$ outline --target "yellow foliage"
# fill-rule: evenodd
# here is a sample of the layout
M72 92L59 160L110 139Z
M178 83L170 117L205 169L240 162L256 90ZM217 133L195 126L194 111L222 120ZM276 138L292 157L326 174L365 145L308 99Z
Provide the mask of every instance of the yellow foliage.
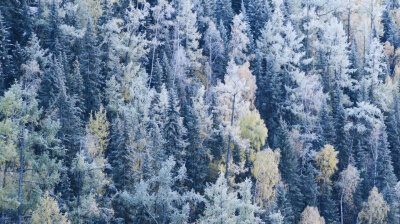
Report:
M252 147L258 151L259 151L261 147L265 144L266 137L268 136L268 130L265 125L263 120L260 118L260 114L256 111L254 111L249 113L240 119L240 125L241 137L249 140Z
M332 145L327 144L324 147L318 154L316 158L316 163L319 168L320 173L322 173L318 177L319 180L323 182L331 183L330 178L338 168L337 167L338 161L337 156L338 152L336 151Z
M364 203L362 209L358 215L358 219L360 224L384 224L388 223L387 220L387 215L390 209L389 205L387 203L383 198L383 197L378 191L376 187L374 187L371 191L367 202Z
M89 152L92 156L96 157L103 154L107 147L109 143L109 137L108 139L109 131L109 127L110 125L107 119L107 117L105 109L101 106L99 111L95 113L94 118L93 117L91 113L90 117L89 122L86 128L87 135L86 136L87 142L86 140L86 145L88 148Z
M66 215L61 213L58 204L56 200L50 196L48 192L47 191L43 197L42 197L38 206L36 210L33 212L31 222L33 224L71 224L68 220Z
M301 215L301 219L299 223L300 224L325 224L325 222L324 218L320 216L318 209L315 207L313 207L307 206L304 210Z
M252 172L257 181L256 184L257 200L260 205L264 207L268 207L275 198L276 192L275 187L281 179L280 173L278 168L280 159L280 151L278 150L272 151L271 149L267 149L257 153Z

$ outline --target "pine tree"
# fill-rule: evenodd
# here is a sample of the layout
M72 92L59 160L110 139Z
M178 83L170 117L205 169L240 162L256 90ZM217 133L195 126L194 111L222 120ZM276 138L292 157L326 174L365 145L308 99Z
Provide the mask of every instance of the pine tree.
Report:
M11 55L9 54L10 48L10 42L8 28L5 23L3 15L0 12L0 73L1 85L0 83L1 89L0 94L2 95L4 92L9 81L10 75L12 74L10 70L11 68L10 62L11 58Z
M216 26L214 22L209 21L207 29L203 38L204 40L204 52L207 57L208 55L208 60L207 60L210 71L206 71L209 75L208 79L209 81L208 85L212 84L215 85L218 79L222 80L225 73L225 69L224 68L227 62L224 56L226 52L225 45L220 33Z
M238 65L240 65L248 61L249 61L249 50L249 46L250 40L246 33L247 30L249 29L247 24L242 13L239 14L234 16L231 28L231 38L229 43L230 49L229 48L230 53L229 54L230 60L232 60Z
M388 141L390 150L391 152L392 161L397 161L398 158L400 158L400 140L399 136L400 118L399 113L400 115L400 108L398 92L396 90L393 94L393 108L388 112L389 114L387 117L385 124L387 128ZM393 163L394 173L396 174L397 178L400 178L400 168L398 164L399 163Z
M288 187L287 193L287 197L293 208L294 215L297 220L302 209L303 208L302 199L303 196L300 190L299 168L297 155L295 150L290 143L288 127L284 121L281 121L281 124L278 136L279 141L277 146L280 149L281 155L279 166L279 169L281 173L282 179L287 185Z
M29 6L26 1L17 1L8 0L0 2L0 6L2 7L2 13L5 19L7 27L10 27L10 40L12 40L12 43L20 43L23 47L30 37L32 33L33 29L33 22L29 15L30 15L29 10Z
M53 75L54 83L51 85L54 85L54 89L50 90L53 97L49 103L49 107L48 112L52 111L55 112L56 116L60 123L61 129L58 135L64 146L68 150L64 161L69 168L72 160L72 159L82 145L81 137L83 136L83 132L82 123L79 117L80 113L80 108L76 107L75 98L68 95L67 90L65 84L65 75L61 63L56 60L54 62L55 69Z
M72 68L73 66L72 71L66 74L66 81L67 93L68 95L73 97L76 101L76 106L80 109L82 113L87 110L85 109L84 94L84 87L83 78L80 71L80 64L78 58L76 58L73 63ZM79 116L83 119L83 113Z
M87 23L87 28L84 36L82 41L83 43L81 56L80 54L79 58L80 62L81 74L83 78L84 84L84 91L86 110L84 113L86 118L91 111L96 111L99 107L101 103L102 98L101 93L102 93L101 89L103 77L101 77L100 68L100 53L92 23L90 20Z
M199 70L201 66L202 56L202 50L199 46L199 41L201 37L197 30L197 16L193 8L193 3L189 0L179 0L179 8L177 14L175 27L176 31L175 38L180 42L175 44L176 46L181 44L184 48L190 63L189 67L191 72L195 72Z
M239 187L238 194L240 198L240 201L237 206L238 212L238 217L237 222L240 223L262 223L261 219L255 215L260 212L261 212L261 209L257 205L253 203L253 197L251 192L252 188L252 183L250 179L246 179L245 181L239 184Z
M308 205L309 206L317 206L317 201L319 193L319 187L317 183L316 179L318 172L314 165L312 160L309 158L305 157L304 159L303 157L304 162L302 175L301 182L301 188L304 198L304 204Z
M204 146L204 142L208 139L209 131L210 120L207 114L207 108L204 104L203 98L204 96L204 88L200 88L196 94L185 107L186 109L184 120L184 124L187 130L185 139L188 143L185 152L186 152L185 157L187 172L188 177L190 181L189 186L194 189L198 192L202 192L205 186L205 179L208 173L209 155L209 149Z
M52 0L50 4L49 10L50 10L47 23L44 27L45 28L42 33L45 35L44 46L46 48L50 50L50 52L56 55L60 54L61 48L61 36L62 34L59 25L61 25L61 19L59 13L60 9L59 6L60 2L56 0Z
M174 88L169 91L169 97L167 113L167 120L165 126L165 131L164 129L166 143L165 144L165 148L167 156L174 156L176 159L178 164L183 164L183 155L185 155L185 147L187 146L187 142L183 139L187 131L183 125L183 121L180 115L180 110L177 97Z
M162 163L161 168L156 176L150 178L149 180L141 181L135 185L135 190L133 194L129 195L125 192L121 192L121 197L125 197L132 204L134 209L129 212L133 212L132 222L146 222L169 223L183 223L188 222L191 208L189 206L194 206L199 202L203 200L203 197L193 191L181 192L173 188L183 183L186 177L186 169L180 166L176 174L174 171L176 166L176 161L171 157ZM152 190L153 186L158 190Z
M271 14L271 7L269 1L261 0L256 0L252 1L248 1L247 14L249 18L249 23L255 39L258 39L259 36L261 31L265 24L264 23L270 18Z
M232 7L231 1L227 0L215 0L215 11L214 15L216 16L215 20L217 20L214 22L222 22L223 26L224 24L225 29L229 29L232 22L233 16L234 18L234 13Z
M205 210L203 215L200 219L200 223L223 223L225 222L234 223L237 221L236 212L237 205L239 202L239 200L234 192L230 192L228 186L227 181L224 177L223 173L221 173L215 183L206 187L204 195L206 200L205 203Z
M276 186L277 191L276 204L277 208L283 218L282 222L280 223L294 223L295 221L295 215L299 215L295 213L294 213L292 204L291 203L288 198L287 186L288 187L290 186L288 185L285 186L285 184L281 182Z

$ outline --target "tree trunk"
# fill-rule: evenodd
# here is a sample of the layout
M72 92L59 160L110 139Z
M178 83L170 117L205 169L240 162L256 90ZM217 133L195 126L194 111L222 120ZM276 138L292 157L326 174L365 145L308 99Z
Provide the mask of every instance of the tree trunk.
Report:
M343 189L342 191L340 201L340 210L341 220L341 224L344 224L343 209Z
M228 179L229 175L229 165L230 161L231 147L231 136L229 133L228 142L228 147L226 161L226 167L225 178ZM236 94L233 95L232 105L231 116L231 120L230 125L233 126L234 119L235 103L236 98ZM229 180L228 183L229 185Z
M23 187L23 181L24 163L24 159L25 141L25 127L23 124L21 135L21 140L20 159L20 165L19 178L18 197L19 206L18 207L18 224L21 224L22 222L22 207L23 197L22 193Z

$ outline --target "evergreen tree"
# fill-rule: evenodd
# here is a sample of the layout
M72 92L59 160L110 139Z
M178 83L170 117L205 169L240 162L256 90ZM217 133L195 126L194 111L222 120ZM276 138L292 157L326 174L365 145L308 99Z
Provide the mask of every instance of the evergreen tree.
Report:
M164 161L157 175L147 180L143 181L143 180L136 184L134 193L130 195L125 192L122 192L121 196L130 203L132 203L134 210L129 211L135 214L129 219L133 222L141 222L174 223L183 223L188 222L191 208L189 206L193 206L203 200L203 197L193 191L181 192L173 188L182 183L186 177L186 170L183 166L179 168L176 174L173 170L175 169L176 163L172 156L170 158ZM154 192L153 187L157 189Z
M189 107L186 109L184 123L187 131L185 140L188 142L185 152L186 152L185 157L187 172L188 177L190 182L189 186L194 189L198 192L202 192L205 186L205 179L208 173L209 155L209 149L204 146L204 142L208 139L209 131L210 120L207 115L207 108L204 104L203 98L204 96L204 89L200 88L196 94L185 107Z
M180 109L178 105L177 99L178 100L174 89L169 90L169 96L167 114L167 118L165 126L165 141L166 139L165 148L167 156L174 156L176 159L178 164L183 164L183 157L186 153L185 148L187 146L187 142L185 141L184 136L187 131L183 125L183 121L180 115Z
M233 23L231 27L231 38L229 44L230 47L229 52L230 60L232 60L238 65L240 65L248 61L249 61L249 50L249 46L250 40L246 33L247 30L249 29L244 17L245 16L241 13L239 14L234 16L233 21Z
M298 158L295 150L292 146L290 142L289 136L289 132L286 123L283 121L281 121L281 125L278 136L279 141L278 144L281 153L281 157L279 165L279 169L281 173L282 179L287 185L288 187L287 193L287 197L293 208L294 216L298 219L301 211L303 207L302 200L303 195L302 194L299 187L300 187L299 171Z
M233 16L234 18L234 13L232 8L232 4L231 1L227 0L215 0L215 14L214 12L215 18L215 22L220 22L224 25L225 29L229 29L232 22Z
M4 92L9 81L10 75L12 75L11 70L10 72L11 66L10 64L11 56L9 53L10 49L10 42L8 28L5 23L3 15L2 15L0 11L0 65L0 72L1 76L0 77L1 81L0 87L1 85L1 90L0 94L2 95Z
M87 28L84 36L82 42L83 43L81 56L79 56L80 64L81 71L80 72L83 78L84 88L85 105L86 105L85 117L87 117L91 111L94 111L98 109L101 103L102 98L101 93L102 93L101 88L103 80L103 77L101 77L100 68L100 53L92 23L90 20L87 23Z

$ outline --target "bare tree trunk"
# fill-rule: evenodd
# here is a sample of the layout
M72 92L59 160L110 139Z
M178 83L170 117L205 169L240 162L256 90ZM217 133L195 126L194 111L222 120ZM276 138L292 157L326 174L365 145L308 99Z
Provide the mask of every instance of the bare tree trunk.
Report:
M229 165L230 161L231 147L231 134L229 134L228 141L228 147L226 159L226 167L225 178L228 179L229 175ZM234 94L233 97L232 103L231 120L230 125L233 126L234 119L235 103L236 98L236 94ZM229 185L229 180L228 183Z
M348 21L347 34L347 42L350 43L350 36L351 26L350 22L351 18L351 12L350 5L348 11L348 16L347 21L348 19L347 23Z
M158 28L156 28L156 32L153 43L152 58L151 64L151 68L149 82L148 86L150 87L150 86L152 79L153 71L155 56L156 47L158 35ZM157 23L156 23L158 27L159 19L158 17L157 19Z
M344 224L343 209L343 189L342 191L340 201L340 206L341 220L341 224Z
M23 124L21 135L21 140L20 159L20 164L19 179L18 198L19 205L18 208L18 224L21 224L22 222L22 207L23 197L22 193L23 187L23 181L24 163L24 159L25 141L25 127Z

